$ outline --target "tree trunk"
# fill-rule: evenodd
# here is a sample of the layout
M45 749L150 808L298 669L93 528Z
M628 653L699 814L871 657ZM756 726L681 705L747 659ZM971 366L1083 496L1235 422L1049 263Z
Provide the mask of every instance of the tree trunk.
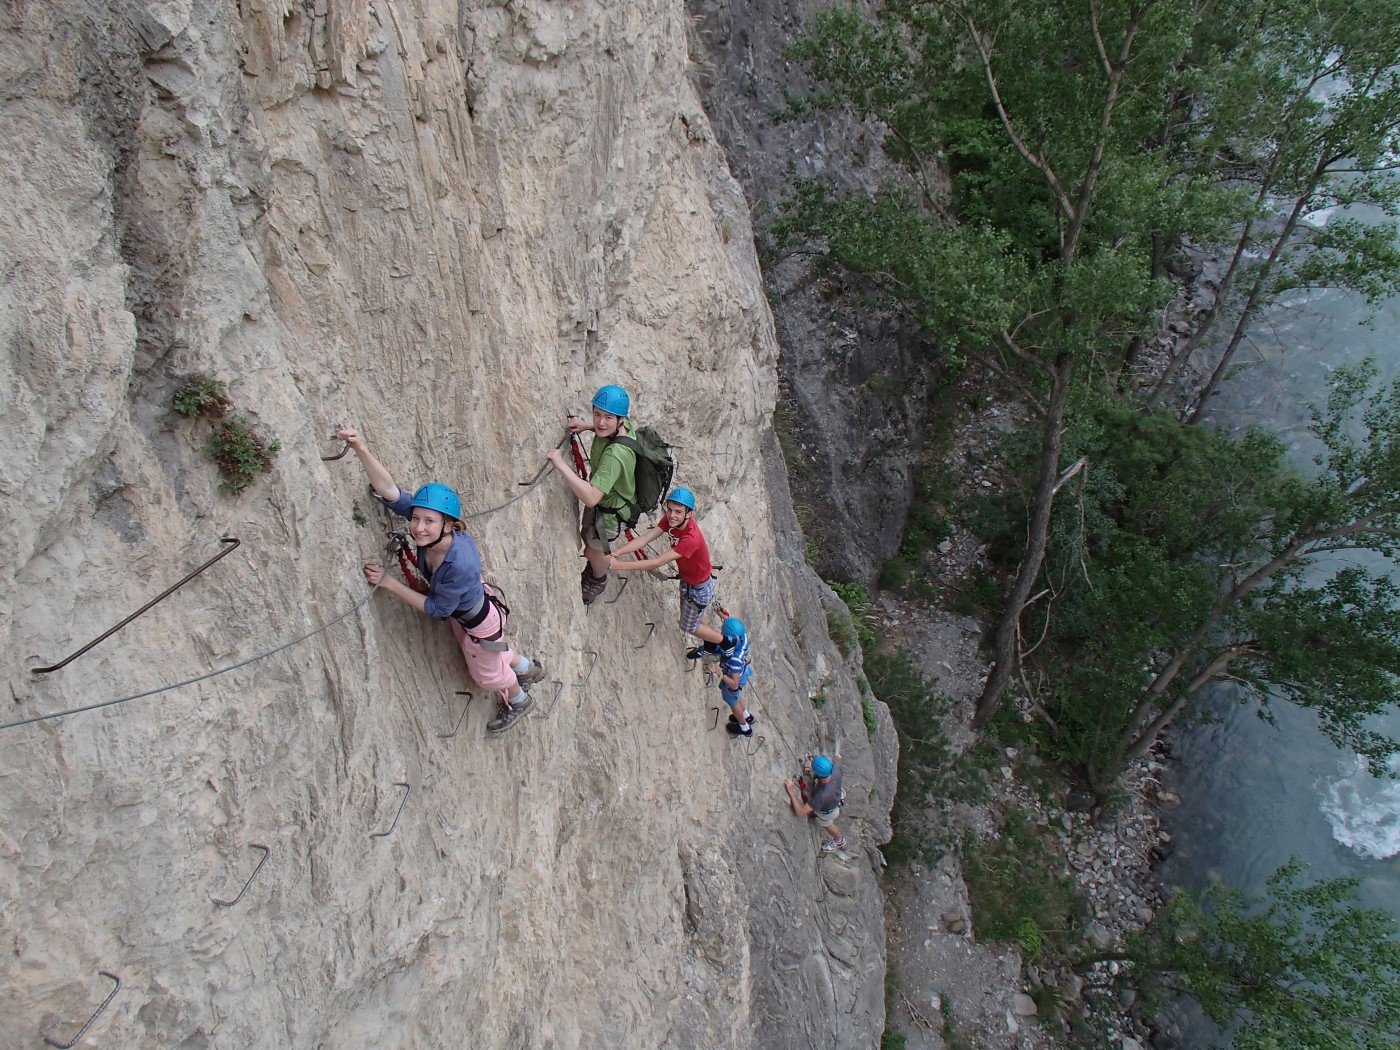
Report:
M1119 771L1144 754L1186 705L1208 684L1229 667L1232 662L1249 648L1249 643L1242 642L1231 646L1214 657L1173 701L1165 707L1152 722L1134 736L1129 733L1120 738L1118 765Z
M1209 400L1217 389L1247 331L1249 324L1266 299L1265 292L1277 263L1295 230L1316 185L1318 175L1307 192L1298 196L1288 219L1273 244L1269 255L1256 272L1245 303L1228 344L1201 393L1187 422L1193 424L1199 421Z
M1052 370L1052 385L1043 426L1042 452L1026 551L997 630L995 642L995 662L983 692L979 698L973 724L976 729L984 728L1000 704L1018 653L1020 617L1043 563L1059 471L1060 454L1064 436L1066 407L1075 363L1072 354L1065 353L1056 362Z
M1184 368L1200 345L1214 328L1220 312L1232 290L1233 282L1251 240L1254 220L1251 216L1245 223L1237 239L1230 262L1223 274L1213 301L1202 316L1197 318L1195 329L1171 359L1156 382L1148 399L1148 405L1160 405L1166 398L1170 386Z

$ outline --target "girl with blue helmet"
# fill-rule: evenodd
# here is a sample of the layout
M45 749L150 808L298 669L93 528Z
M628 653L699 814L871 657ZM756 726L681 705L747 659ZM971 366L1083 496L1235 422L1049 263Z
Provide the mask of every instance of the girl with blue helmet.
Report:
M569 416L566 423L571 435L590 430L595 435L589 453L589 479L582 478L566 463L561 448L548 452L547 460L562 476L584 508L580 532L587 563L581 575L582 602L589 606L607 587L608 559L612 546L625 530L623 519L636 497L636 453L613 438L633 435L627 419L630 412L630 397L623 387L611 384L600 388L593 397L591 422L577 416Z
M411 494L400 488L385 467L372 455L355 428L338 430L336 437L350 445L364 468L376 496L394 513L408 520L418 567L427 581L428 593L421 594L386 573L378 563L364 565L365 580L431 617L449 620L473 679L486 691L499 693L501 706L487 728L494 732L509 728L533 703L525 687L544 678L543 666L513 652L504 639L506 609L483 580L479 550L463 524L461 502L454 489L439 483L428 483Z

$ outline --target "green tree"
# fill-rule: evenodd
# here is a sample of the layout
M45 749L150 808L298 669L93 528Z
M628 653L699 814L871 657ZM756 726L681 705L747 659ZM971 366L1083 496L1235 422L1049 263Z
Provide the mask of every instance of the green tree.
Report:
M887 149L911 171L914 194L893 190L832 200L821 186L801 186L778 232L819 235L832 259L877 280L949 346L975 357L1018 387L1041 421L1041 441L1029 502L1027 541L996 632L996 662L977 707L979 726L995 711L1017 662L1021 615L1040 571L1061 475L1061 449L1078 371L1088 368L1090 385L1130 340L1146 332L1168 292L1154 271L1154 247L1224 212L1219 183L1179 175L1164 144L1152 145L1163 124L1163 100L1172 94L1194 11L1187 3L1154 1L1104 6L1061 0L1029 6L1005 0L885 4L879 21L866 21L851 9L828 10L794 51L824 87L809 104L848 104L888 128ZM951 191L940 194L930 173L943 163L951 175Z
M1400 587L1357 564L1336 565L1340 554L1394 561L1400 536L1400 387L1376 388L1374 365L1339 372L1327 404L1316 410L1312 429L1322 446L1310 475L1288 467L1280 441L1256 430L1236 439L1179 422L1169 413L1144 414L1110 403L1086 412L1069 446L1096 464L1078 516L1064 515L1056 526L1042 583L1049 596L1028 615L1031 633L1050 639L1032 658L1040 673L1040 699L1059 757L1080 766L1099 795L1214 683L1233 681L1267 718L1270 704L1285 699L1312 710L1327 736L1365 756L1378 772L1400 745L1369 727L1369 720L1400 702Z
M1191 422L1197 421L1228 370L1260 310L1284 294L1300 289L1332 288L1356 293L1373 305L1395 292L1400 282L1400 258L1391 224L1374 220L1400 215L1400 178L1392 177L1400 144L1400 4L1385 0L1251 0L1209 6L1210 32L1199 39L1199 64L1192 81L1190 121L1179 140L1183 160L1238 187L1248 196L1230 241L1203 240L1203 245L1226 261L1215 302L1195 320L1188 339L1157 381L1153 399L1161 400L1199 348L1220 344L1204 385L1192 395ZM1366 219L1336 216L1330 208L1372 208Z
M1395 288L1400 258L1387 234L1346 219L1309 224L1307 214L1324 205L1367 204L1393 214L1400 186L1384 178L1400 121L1400 1L1141 0L1122 4L1057 0L1029 7L1004 0L895 0L870 21L845 8L827 12L794 51L823 86L808 105L847 105L887 127L886 149L909 170L908 189L833 198L819 185L800 186L777 232L820 237L830 258L877 281L952 348L976 358L1017 387L1040 420L1039 453L1027 485L1026 541L995 636L995 664L978 703L975 725L986 725L1024 659L1022 640L1050 540L1055 499L1068 478L1061 456L1072 413L1108 392L1166 298L1162 260L1174 244L1232 245L1222 295L1171 367L1180 369L1229 317L1235 325L1196 404L1203 405L1220 381L1257 310L1283 292L1321 286L1349 288L1374 299ZM1281 636L1246 621L1254 590L1270 580L1271 609L1298 603L1296 558L1326 551L1327 538L1301 539L1299 548L1274 550L1251 578L1222 580L1222 592L1175 648L1172 661L1125 719L1109 767L1147 746L1180 709L1175 703L1227 672L1247 679L1267 639ZM1345 739L1366 743L1366 734L1323 721ZM1200 665L1197 658L1224 637L1234 639ZM1162 572L1191 575L1192 569L1168 558ZM1119 677L1105 670L1104 689Z
M1160 985L1163 990L1188 994L1198 1001L1206 1015L1229 1032L1230 1043L1239 1050L1269 1050L1285 1046L1297 1050L1390 1050L1400 1044L1400 951L1395 920L1384 912L1355 904L1356 879L1331 879L1300 886L1301 865L1294 860L1271 876L1267 897L1255 901L1217 883L1198 897L1178 894L1151 928L1130 944L1127 955L1133 962L1129 979Z

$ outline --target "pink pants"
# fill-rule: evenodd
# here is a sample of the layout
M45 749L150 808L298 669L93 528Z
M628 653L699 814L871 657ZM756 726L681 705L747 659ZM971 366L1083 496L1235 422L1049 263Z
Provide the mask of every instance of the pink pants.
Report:
M463 654L471 677L485 691L499 691L505 694L512 693L518 684L513 666L519 659L512 649L499 652L482 646L472 639L456 620L448 620ZM492 604L488 603L487 617L472 631L479 637L488 638L502 630L500 611ZM503 636L497 640L504 642Z

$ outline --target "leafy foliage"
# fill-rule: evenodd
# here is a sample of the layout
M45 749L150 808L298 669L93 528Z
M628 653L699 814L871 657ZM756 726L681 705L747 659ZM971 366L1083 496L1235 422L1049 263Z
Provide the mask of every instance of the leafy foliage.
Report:
M1336 742L1366 756L1379 773L1398 744L1372 729L1370 719L1400 703L1400 587L1359 565L1334 566L1318 560L1350 550L1394 557L1400 529L1400 391L1373 388L1374 369L1369 365L1339 372L1328 403L1315 413L1313 431L1323 446L1309 477L1287 466L1279 440L1256 430L1235 438L1182 424L1169 414L1131 411L1109 400L1086 411L1067 443L1093 465L1075 516L1059 515L1041 579L1052 597L1026 614L1030 636L1049 638L1033 663L1048 684L1046 705L1057 728L1050 745L1056 756L1086 769L1099 791L1208 685L1225 679L1243 687L1264 713L1280 698L1316 711L1320 727Z
M852 626L857 640L863 649L873 649L877 642L877 636L870 598L864 586L856 582L827 581L829 585L843 601L850 613Z
M1197 898L1179 893L1152 928L1129 947L1139 976L1153 975L1168 988L1189 993L1215 1023L1232 1028L1232 1044L1240 1050L1291 1047L1301 1050L1388 1050L1400 1043L1400 947L1395 920L1385 912L1355 904L1356 879L1332 879L1301 885L1302 866L1295 860L1273 874L1266 899L1254 900L1217 883Z
M815 244L835 263L867 275L955 351L980 360L1019 389L1042 420L1016 568L996 634L995 665L978 706L976 725L990 719L1036 625L1022 620L1046 613L1032 598L1050 540L1064 439L1080 425L1069 416L1112 395L1169 293L1163 260L1180 243L1207 246L1228 260L1216 304L1199 315L1154 396L1218 327L1233 323L1191 418L1198 416L1260 307L1296 289L1340 288L1376 301L1400 287L1400 255L1388 232L1325 209L1364 205L1386 215L1400 214L1400 180L1384 177L1400 147L1400 0L1238 0L1108 5L1052 0L1029 7L1006 0L890 0L867 19L854 8L830 9L791 50L820 86L799 108L845 107L883 124L886 150L908 174L874 193L837 195L821 183L799 183L774 231L786 243ZM1212 678L1228 669L1253 686L1267 635L1247 620L1265 582L1276 612L1300 580L1294 561L1325 549L1318 524L1338 507L1303 482L1241 464L1238 476L1284 486L1278 499L1221 487L1200 521L1222 526L1244 546L1191 538L1190 472L1170 468L1165 503L1177 520L1158 520L1147 485L1105 517L1111 536L1057 524L1062 573L1075 561L1119 586L1144 589L1165 605L1111 652L1091 653L1085 684L1111 708L1079 711L1085 734L1093 720L1098 758L1112 765L1154 736L1198 685L1176 679L1188 665ZM1176 655L1148 687L1161 701L1126 703L1114 687L1158 643ZM1227 596L1182 631L1207 594L1210 572L1188 564L1266 566L1282 555L1283 563L1257 579L1215 577ZM1230 453L1171 437L1204 470ZM1329 732L1379 753L1356 724L1331 719ZM1259 546L1307 535L1299 548L1258 558ZM1251 435L1245 458L1269 456L1268 440ZM1300 682L1291 696L1316 707L1321 695ZM1268 536L1248 533L1261 507L1270 523ZM1159 530L1140 541L1127 539L1137 527ZM1084 622L1112 611L1103 599ZM1322 614L1298 598L1299 613Z
M980 841L969 832L963 849L964 873L972 909L982 936L1017 943L1033 955L1047 945L1060 952L1075 938L1083 907L1071 878L1064 873L1057 852L1042 832L1021 813L1005 813L996 836Z
M906 651L889 652L871 648L864 652L864 670L874 694L887 705L900 743L899 784L892 812L894 838L884 851L892 863L932 851L933 845L925 833L924 816L926 808L944 806L957 799L976 800L986 795L986 778L983 770L953 750L943 730L943 720L948 713L949 701L937 692L916 669Z
M217 424L205 449L218 467L223 478L220 489L231 495L238 495L248 488L260 474L270 472L275 458L281 447L277 440L268 441L256 432L244 417L236 417Z
M227 383L204 375L196 375L185 381L172 397L172 408L178 413L187 417L202 417L214 420L222 419L232 407L232 400L227 396Z

